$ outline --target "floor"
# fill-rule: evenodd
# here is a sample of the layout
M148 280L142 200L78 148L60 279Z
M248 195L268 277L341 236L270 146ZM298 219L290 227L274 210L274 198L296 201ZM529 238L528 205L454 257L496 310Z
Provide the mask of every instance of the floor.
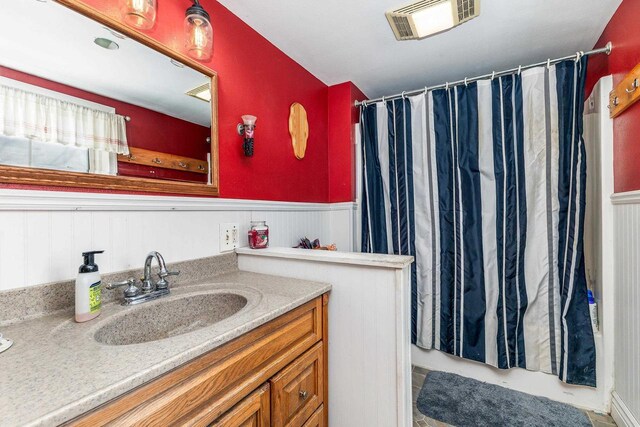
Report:
M450 425L427 417L418 411L416 404L417 399L425 378L429 371L421 367L413 366L412 369L412 396L413 418L413 427L450 427ZM586 411L587 414L591 422L594 427L615 427L616 425L613 419L608 415L598 414L591 411Z

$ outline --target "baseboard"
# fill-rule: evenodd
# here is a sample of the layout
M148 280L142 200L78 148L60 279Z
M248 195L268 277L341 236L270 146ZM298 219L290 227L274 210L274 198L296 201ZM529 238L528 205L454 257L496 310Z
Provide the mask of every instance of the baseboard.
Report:
M611 414L614 420L618 426L623 427L640 427L640 423L634 416L615 390L612 394L612 399Z

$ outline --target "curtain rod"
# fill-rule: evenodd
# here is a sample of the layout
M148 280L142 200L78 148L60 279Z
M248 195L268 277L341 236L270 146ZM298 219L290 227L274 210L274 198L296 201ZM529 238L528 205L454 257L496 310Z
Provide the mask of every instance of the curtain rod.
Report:
M356 107L376 103L382 101L394 100L408 96L418 95L430 91L448 88L470 83L489 78L499 77L516 73L521 71L546 65L550 66L568 60L577 60L585 56L605 53L609 55L613 49L613 45L610 41L605 47L585 52L577 52L576 54L560 58L545 61L525 66L521 66L514 68L498 72L494 72L483 75L438 85L410 91L406 91L399 94L377 98L371 100L359 101L354 102Z

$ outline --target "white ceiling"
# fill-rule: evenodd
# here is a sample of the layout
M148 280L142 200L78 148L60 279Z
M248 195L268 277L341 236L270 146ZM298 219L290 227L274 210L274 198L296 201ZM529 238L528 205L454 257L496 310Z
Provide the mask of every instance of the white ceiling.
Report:
M186 95L186 92L207 82L208 77L187 67L179 68L171 64L169 58L131 39L119 39L101 25L52 1L44 2L33 0L1 0L0 23L0 65L11 68L91 92L140 106L207 127L211 126L210 104ZM106 50L94 44L95 37L107 37L120 45L119 50Z
M591 49L622 0L481 0L481 15L466 24L435 36L416 41L396 41L383 13L412 2L402 0L218 0L226 7L329 86L350 80L372 98L473 76L568 55L578 51Z

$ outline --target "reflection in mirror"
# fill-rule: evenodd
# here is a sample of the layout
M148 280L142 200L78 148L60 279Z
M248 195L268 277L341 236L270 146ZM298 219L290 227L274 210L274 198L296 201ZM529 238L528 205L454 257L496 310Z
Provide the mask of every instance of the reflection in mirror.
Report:
M206 183L211 181L210 164L211 142L211 78L57 3L20 0L3 0L0 22L0 164L4 165L100 174L175 180ZM26 15L31 23L24 25Z

